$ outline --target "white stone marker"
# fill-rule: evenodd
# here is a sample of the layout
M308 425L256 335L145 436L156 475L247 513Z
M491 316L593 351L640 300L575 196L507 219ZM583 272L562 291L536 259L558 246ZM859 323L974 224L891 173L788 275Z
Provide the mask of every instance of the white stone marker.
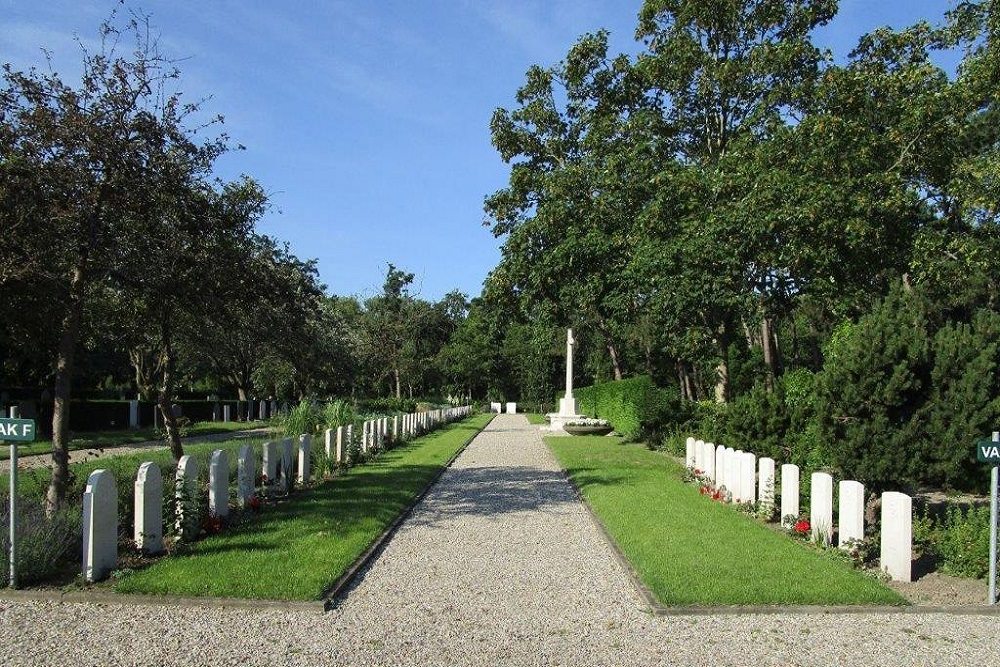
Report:
M833 503L832 499L833 487L832 476L826 473L816 472L811 475L810 523L813 542L817 541L828 545L832 544L833 528L833 520L832 515Z
M750 452L744 452L740 458L740 496L741 502L748 503L754 502L756 498L756 479L757 465L756 456Z
M742 478L741 471L743 450L734 450L731 446L727 452L727 471L726 476L727 484L727 488L731 495L731 502L737 502L742 498L741 485Z
M197 536L200 522L197 491L197 461L188 454L182 457L177 464L175 482L175 498L176 502L175 515L175 529L180 539L186 540L192 539Z
M333 461L339 464L344 461L344 426L339 426L336 428L335 443L331 457Z
M229 510L228 504L229 498L229 468L227 451L222 450L215 450L210 458L209 477L209 515L219 518L224 518L228 516Z
M369 446L369 437L371 426L371 421L365 421L362 425L362 433L361 444L360 449L362 453L367 453Z
M766 507L774 508L775 502L775 461L768 457L762 457L758 463L759 482L758 491L758 501Z
M335 435L335 429L326 429L324 432L324 447L327 458L331 460L338 460L334 459L336 446Z
M688 437L686 440L686 449L685 464L688 469L694 469L696 465L696 457L695 453L696 441L694 437Z
M277 443L272 441L264 442L262 457L262 474L264 486L269 490L275 487L278 481L278 463L279 457Z
M698 438L695 442L695 448L694 453L695 457L694 468L704 474L705 466L704 460L705 456L705 441Z
M232 421L231 418L231 407L228 403L223 406L223 421L228 422Z
M286 438L281 441L279 481L280 480L282 489L286 494L291 492L294 477L293 472L293 446L291 438Z
M246 507L255 494L254 462L252 445L242 445L238 451L237 472L237 502L239 507Z
M881 542L880 569L888 573L891 579L897 581L910 582L912 578L912 500L910 496L897 492L884 492L882 496L881 515Z
M352 423L347 425L346 430L345 448L343 451L343 461L346 465L351 463L351 457L353 457L355 437Z
M851 480L841 480L838 487L838 546L844 548L849 540L862 540L864 536L864 486L859 482Z
M298 482L303 485L309 483L311 478L311 435L303 434L299 436L298 455Z
M139 468L134 486L134 542L139 550L148 554L156 554L163 551L163 524L162 519L163 489L162 476L159 466L152 462L144 462Z
M788 522L794 522L798 519L800 508L800 478L798 465L784 463L781 467L781 524L786 526Z
M704 467L703 469L705 477L713 484L716 476L715 453L716 452L714 443L710 443L705 443L703 456L704 460Z
M92 472L88 478L83 500L83 524L82 528L83 548L82 571L86 581L92 582L102 580L117 566L118 525L117 492L114 476L109 470L99 469Z
M392 429L392 440L394 444L401 441L401 420L399 415L393 416Z
M715 450L714 454L715 468L715 483L716 489L725 485L725 459L726 449L723 445L718 445Z
M506 405L506 414L517 414L517 402L507 402Z

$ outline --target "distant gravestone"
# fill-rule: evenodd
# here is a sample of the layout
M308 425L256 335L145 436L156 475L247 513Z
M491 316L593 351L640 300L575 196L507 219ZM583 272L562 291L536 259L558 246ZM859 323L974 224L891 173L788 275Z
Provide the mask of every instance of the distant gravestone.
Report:
M269 414L273 417L277 415L279 411L278 408L278 404L276 400L272 400L270 403L270 407Z
M244 445L240 447L238 454L237 473L237 502L240 508L246 507L255 494L255 486L254 482L255 470L253 451L251 445Z
M223 422L232 422L232 406L226 403L223 407Z
M353 423L346 426L346 434L345 449L342 451L343 455L343 461L346 465L352 462L354 455L354 434Z
M175 529L180 540L190 540L196 537L199 529L200 519L200 513L197 489L197 461L189 455L181 456L177 465L175 483Z
M134 541L137 548L147 554L156 554L163 551L163 487L162 476L159 466L152 462L143 462L139 468L134 486Z
M864 486L860 482L852 480L843 480L839 482L838 491L838 546L844 548L851 540L864 540L864 511L865 507Z
M309 484L311 476L311 445L312 439L310 435L306 434L302 434L299 438L298 451L298 482L303 485Z
M280 463L279 480L282 491L287 494L291 492L294 480L293 469L293 445L291 437L281 440Z
M767 457L762 457L758 463L758 501L764 506L773 510L775 503L775 461Z
M269 441L264 443L262 457L262 472L263 484L269 491L275 488L278 482L279 455L277 442Z
M83 550L82 569L85 580L89 582L101 581L117 566L118 524L117 491L114 477L109 470L100 469L94 471L89 475L83 498L83 522L82 531Z
M715 482L716 489L725 485L725 456L726 448L721 445L716 447L714 454Z
M335 439L336 430L331 428L324 431L324 449L327 459L331 461L336 461L335 455L336 445Z
M712 483L714 483L716 476L715 453L715 447L714 443L707 442L704 446L703 458L704 460L703 469L705 477Z
M742 498L741 485L741 470L742 450L734 450L731 446L727 450L726 473L727 489L731 495L731 501L737 502Z
M507 402L506 405L506 414L517 414L517 402Z
M833 507L832 496L833 483L832 476L826 473L818 472L812 474L811 479L810 522L813 540L827 545L832 544L833 532L832 505Z
M800 476L798 466L793 464L782 464L781 469L781 521L783 525L797 521L800 509Z
M259 417L262 421L267 419L267 403L264 399L259 402Z
M694 469L696 466L696 457L695 453L696 441L694 437L688 437L686 441L685 460L685 464L688 469Z
M394 443L399 442L401 438L400 427L400 416L396 414L393 418L392 427L392 439Z
M335 460L339 464L346 462L345 435L346 428L342 425L337 427L336 432Z
M756 456L750 452L744 452L741 457L740 462L740 498L742 503L753 503L756 499L756 479L757 465Z
M912 581L912 498L906 494L895 492L884 492L882 496L881 513L881 544L880 569L886 572L892 580L907 582Z
M225 450L215 450L211 456L209 470L209 515L220 519L228 517L229 511L229 469L228 456Z

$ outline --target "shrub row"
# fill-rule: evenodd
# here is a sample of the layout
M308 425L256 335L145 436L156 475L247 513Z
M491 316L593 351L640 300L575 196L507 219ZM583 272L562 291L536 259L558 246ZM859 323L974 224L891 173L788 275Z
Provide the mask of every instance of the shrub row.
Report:
M577 390L578 409L585 415L608 420L620 434L631 440L644 439L658 441L662 428L678 419L679 401L671 399L669 394L657 387L649 376L639 376L634 378L597 384Z

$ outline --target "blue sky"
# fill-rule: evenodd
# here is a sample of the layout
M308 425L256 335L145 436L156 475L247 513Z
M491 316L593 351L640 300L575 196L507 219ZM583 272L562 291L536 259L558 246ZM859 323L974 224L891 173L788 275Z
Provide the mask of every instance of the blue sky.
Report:
M380 288L387 261L417 274L416 292L432 300L455 288L476 296L486 275L499 259L498 242L483 225L482 198L505 184L507 170L490 144L488 123L495 107L513 105L513 96L530 64L557 62L580 34L602 28L611 29L613 50L635 52L633 36L640 0L394 0L323 2L244 0L148 0L130 5L152 14L165 53L183 60L181 89L191 99L212 95L205 108L226 117L225 131L248 149L221 158L218 171L226 179L246 172L259 180L271 195L275 209L262 221L261 230L288 242L299 257L318 259L322 278L332 293L369 296ZM118 3L108 0L0 0L0 60L21 67L42 63L41 45L50 50L58 72L75 73L80 58L72 34L93 42L99 24ZM844 57L861 34L879 25L902 27L922 18L938 19L954 3L943 0L842 0L839 17L818 33L817 42Z

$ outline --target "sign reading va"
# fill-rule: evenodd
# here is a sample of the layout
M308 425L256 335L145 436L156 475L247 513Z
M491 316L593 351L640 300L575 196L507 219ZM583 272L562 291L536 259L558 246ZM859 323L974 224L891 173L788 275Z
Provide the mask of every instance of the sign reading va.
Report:
M977 444L976 448L978 461L985 463L992 463L996 465L1000 465L1000 442L988 440L980 440Z
M0 418L0 441L29 442L35 440L35 424L34 420L26 419Z

